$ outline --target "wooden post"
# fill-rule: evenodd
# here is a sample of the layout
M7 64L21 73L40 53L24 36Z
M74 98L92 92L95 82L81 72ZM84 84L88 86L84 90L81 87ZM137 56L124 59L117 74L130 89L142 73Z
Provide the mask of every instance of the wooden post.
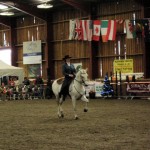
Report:
M118 97L118 83L117 74L117 70L116 72L116 97Z

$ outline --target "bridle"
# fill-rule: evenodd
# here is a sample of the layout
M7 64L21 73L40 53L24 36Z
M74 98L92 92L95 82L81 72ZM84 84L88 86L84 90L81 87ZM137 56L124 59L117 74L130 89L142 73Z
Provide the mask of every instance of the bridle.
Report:
M75 78L74 81L78 81L76 82L82 85L86 86L88 85L84 82L88 80L83 80L82 74L87 74L80 71L80 75L81 81L80 81ZM78 94L80 94L79 98L78 99L82 97L85 93L85 92L84 90L82 94L80 91L79 92L75 85L73 82L74 86L74 87Z
M80 81L75 78L74 80L81 84L85 85L83 86L88 86L85 82L89 80L83 80L82 74L88 74L84 72L81 72L81 70L79 70L80 74L81 81Z

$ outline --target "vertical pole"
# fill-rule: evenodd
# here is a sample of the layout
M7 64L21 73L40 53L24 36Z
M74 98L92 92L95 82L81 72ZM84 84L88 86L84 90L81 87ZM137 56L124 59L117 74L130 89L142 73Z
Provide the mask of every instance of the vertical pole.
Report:
M118 85L117 74L117 70L116 72L116 97L118 97Z
M110 72L111 81L112 83L112 72Z
M121 84L122 80L121 75L121 70L120 72L120 96L122 96L122 82Z

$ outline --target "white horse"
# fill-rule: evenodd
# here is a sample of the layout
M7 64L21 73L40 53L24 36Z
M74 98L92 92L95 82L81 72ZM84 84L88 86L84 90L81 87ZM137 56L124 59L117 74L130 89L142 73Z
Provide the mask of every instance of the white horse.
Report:
M69 94L72 100L72 102L74 113L75 119L78 119L78 116L76 110L76 100L79 100L80 99L85 102L85 105L84 112L87 112L88 110L87 103L88 105L89 100L86 98L85 93L85 87L83 86L87 85L88 79L87 69L79 69L79 71L77 73L75 78L72 82L69 87ZM63 97L59 98L59 94L62 84L63 83L59 84L58 81L59 79L56 80L55 79L52 85L52 89L54 94L55 94L58 106L58 116L59 118L63 118L64 116L62 106L63 101Z

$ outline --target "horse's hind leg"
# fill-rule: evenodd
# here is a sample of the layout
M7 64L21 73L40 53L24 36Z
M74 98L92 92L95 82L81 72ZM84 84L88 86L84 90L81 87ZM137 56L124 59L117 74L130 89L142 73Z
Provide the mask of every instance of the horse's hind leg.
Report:
M61 101L58 97L57 101L58 109L58 116L59 118L63 118L64 116L62 106L63 101Z

